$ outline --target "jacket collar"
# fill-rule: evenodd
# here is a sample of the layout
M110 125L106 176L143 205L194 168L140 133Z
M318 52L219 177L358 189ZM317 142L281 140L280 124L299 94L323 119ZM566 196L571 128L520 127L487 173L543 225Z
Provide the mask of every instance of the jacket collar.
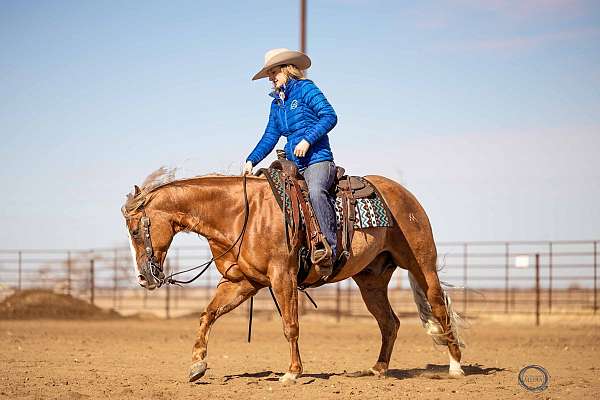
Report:
M287 83L283 85L285 97L287 99L294 85L299 81L293 78L290 78ZM279 99L279 95L277 91L275 90L269 93L269 97L270 96L276 99Z

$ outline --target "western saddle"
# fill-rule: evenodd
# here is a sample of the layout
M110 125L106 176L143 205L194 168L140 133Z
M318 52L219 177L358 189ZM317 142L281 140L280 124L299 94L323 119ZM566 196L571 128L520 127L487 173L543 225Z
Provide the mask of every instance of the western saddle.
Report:
M294 162L287 160L278 150L278 158L268 168L278 170L283 187L283 198L279 203L283 211L285 229L286 243L289 251L298 250L299 269L298 276L299 287L308 275L311 265L317 266L332 258L332 251L320 227L309 199L307 184ZM350 256L350 251L356 219L355 211L356 199L370 197L375 194L375 188L367 181L361 177L345 175L344 168L337 166L335 183L329 191L341 199L341 228L337 230L337 241L338 255L337 260L333 260L333 273L311 286L317 286L326 282L335 276ZM256 175L264 174L269 176L264 169L260 169Z

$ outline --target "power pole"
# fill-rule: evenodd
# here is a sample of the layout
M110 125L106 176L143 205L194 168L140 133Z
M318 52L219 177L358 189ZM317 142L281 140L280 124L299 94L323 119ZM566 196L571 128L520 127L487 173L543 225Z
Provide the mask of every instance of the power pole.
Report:
M306 54L306 0L300 0L300 9L301 7L300 14L300 50L301 52Z

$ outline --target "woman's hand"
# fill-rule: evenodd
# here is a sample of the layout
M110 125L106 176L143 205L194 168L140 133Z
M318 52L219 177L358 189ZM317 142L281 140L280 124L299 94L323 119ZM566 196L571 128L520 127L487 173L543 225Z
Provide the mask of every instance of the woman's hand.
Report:
M251 161L246 161L245 166L244 164L242 175L251 175L252 173L253 165Z
M302 139L302 141L295 147L294 151L294 155L298 157L304 157L310 147L310 143L304 139Z

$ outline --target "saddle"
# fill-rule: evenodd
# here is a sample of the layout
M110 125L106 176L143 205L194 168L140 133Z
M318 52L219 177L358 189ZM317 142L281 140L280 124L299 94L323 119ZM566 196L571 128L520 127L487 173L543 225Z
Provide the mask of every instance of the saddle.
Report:
M332 250L322 232L309 199L307 184L294 162L288 160L278 154L279 158L272 163L268 169L259 169L256 174L266 176L283 211L285 229L286 243L289 251L298 250L299 262L298 283L300 287L308 275L311 265L318 265L326 259L331 259ZM329 191L341 200L341 228L337 232L338 259L334 261L333 272L327 279L322 278L312 287L325 283L333 278L349 258L356 219L355 207L357 199L368 198L376 195L375 188L366 180L361 177L345 175L344 168L336 166L336 178ZM325 249L321 257L314 256L317 249ZM268 173L270 170L278 170L279 174ZM274 178L281 182L273 182ZM277 187L284 189L278 191Z

